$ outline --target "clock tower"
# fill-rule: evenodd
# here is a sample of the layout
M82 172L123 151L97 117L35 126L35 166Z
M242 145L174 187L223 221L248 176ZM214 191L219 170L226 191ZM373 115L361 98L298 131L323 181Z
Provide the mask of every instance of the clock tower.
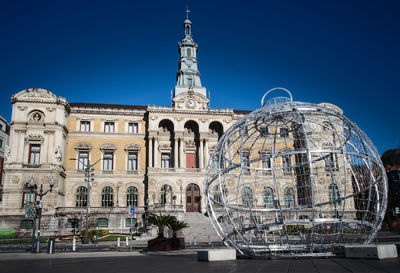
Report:
M199 94L206 98L206 88L201 86L200 73L198 69L197 52L198 48L198 44L194 42L192 37L191 30L192 22L189 20L188 15L190 11L186 8L186 19L184 22L184 37L181 42L178 43L178 51L180 55L179 66L177 73L177 81L176 85L174 89L174 98L180 94L185 93L191 91L196 94ZM193 105L189 101L188 106Z

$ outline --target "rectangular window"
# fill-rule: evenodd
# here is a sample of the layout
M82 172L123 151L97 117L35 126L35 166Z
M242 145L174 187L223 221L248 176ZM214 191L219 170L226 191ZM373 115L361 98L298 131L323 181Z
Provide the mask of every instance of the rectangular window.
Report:
M103 170L113 170L113 152L104 152L103 159Z
M138 165L137 158L137 152L128 152L128 169L129 171L133 171L137 170Z
M170 168L170 154L168 153L162 153L161 158L161 167L164 168Z
M40 144L31 144L30 147L29 162L27 163L32 164L39 164L40 162Z
M243 171L245 174L249 174L250 172L250 152L243 152L242 156L242 160L244 167Z
M188 86L193 86L192 79L190 78L188 78Z
M133 134L138 134L138 123L129 123L128 126L128 133Z
M79 151L78 158L78 168L79 170L83 170L87 167L89 156L89 152L87 151Z
M260 136L262 137L266 137L268 134L268 128L266 127L261 127L260 130Z
M264 158L262 161L262 168L263 168L265 173L266 173L270 172L271 166L271 158Z
M0 148L4 147L3 146L3 139L0 139Z
M137 222L137 219L135 218L126 218L125 225L127 227L135 227Z
M113 133L114 131L114 122L105 122L104 127L104 132L109 133Z
M20 223L20 228L23 229L32 229L33 227L33 220L22 220Z
M80 124L80 131L83 132L90 132L90 121L81 121Z
M289 133L288 129L286 128L280 128L280 136L283 137L288 137Z
M188 48L187 51L187 56L190 57L192 56L191 48Z
M291 160L290 155L286 155L282 157L283 164L283 168L284 172L288 173L292 170L290 169L291 167Z

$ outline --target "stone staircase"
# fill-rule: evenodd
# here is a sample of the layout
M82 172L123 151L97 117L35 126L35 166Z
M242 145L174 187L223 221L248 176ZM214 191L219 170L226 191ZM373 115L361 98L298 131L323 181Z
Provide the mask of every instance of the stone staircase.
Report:
M211 222L210 218L200 213L193 212L189 213L185 213L178 216L178 219L183 221L187 223L189 227L182 230L186 242L195 244L198 243L210 243L221 242L219 237L215 231Z

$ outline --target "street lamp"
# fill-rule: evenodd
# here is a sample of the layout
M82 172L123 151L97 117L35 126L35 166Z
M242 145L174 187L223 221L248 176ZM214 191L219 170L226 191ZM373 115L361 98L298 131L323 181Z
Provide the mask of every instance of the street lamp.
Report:
M87 198L86 211L86 215L85 219L86 219L85 231L85 235L84 244L88 244L89 243L88 234L88 218L90 202L90 186L89 182L94 181L94 175L92 167L96 165L102 158L98 159L95 163L91 164L89 158L87 158L87 162L85 162L79 158L78 159L74 158L70 158L70 160L74 160L78 161L84 166L85 174L85 182L87 182Z
M42 197L48 193L48 192L52 192L52 189L56 182L54 178L55 177L51 177L48 183L49 183L50 187L47 191L43 192L43 184L40 185L40 191L35 190L36 184L34 178L31 178L28 183L32 194L33 193L34 193L40 197L40 201L36 204L36 208L39 221L38 222L38 229L37 242L37 246L36 253L40 253L40 232L41 234L40 227L41 223L42 207ZM32 250L34 253L34 245L32 245ZM34 242L32 239L32 244L34 244Z

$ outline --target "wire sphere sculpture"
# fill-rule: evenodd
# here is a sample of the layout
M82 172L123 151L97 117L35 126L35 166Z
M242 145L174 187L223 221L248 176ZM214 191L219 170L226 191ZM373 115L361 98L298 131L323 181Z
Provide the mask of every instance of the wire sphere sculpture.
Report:
M265 95L262 100L262 108L248 114L226 131L214 149L207 168L205 186L207 212L219 237L228 245L235 247L240 254L254 256L279 255L325 255L346 244L367 244L373 239L383 220L387 204L387 178L377 150L365 133L354 123L344 116L340 108L328 103L317 104L294 102L289 91L282 88L275 88L266 93L278 90L286 92L290 96L273 98L264 103Z

